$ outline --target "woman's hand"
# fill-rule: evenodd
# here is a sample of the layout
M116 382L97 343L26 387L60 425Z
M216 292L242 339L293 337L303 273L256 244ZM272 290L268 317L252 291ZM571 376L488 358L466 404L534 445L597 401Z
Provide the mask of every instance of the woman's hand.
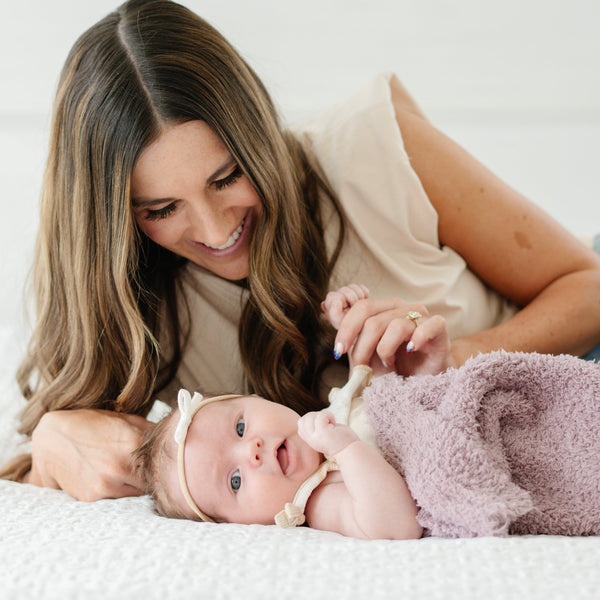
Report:
M43 416L32 435L32 468L23 482L64 490L78 500L91 501L107 498L142 495L145 483L137 479L129 455L141 444L143 432L153 424L140 416L93 409L81 409L48 412Z
M405 303L401 298L381 299L369 299L368 289L361 285L351 284L327 295L322 307L328 319L337 330L334 354L338 357L347 351L351 369L358 364L368 364L373 370L374 376L393 371L405 376L417 374L436 374L451 366L450 343L445 320L439 315L430 316L425 306Z

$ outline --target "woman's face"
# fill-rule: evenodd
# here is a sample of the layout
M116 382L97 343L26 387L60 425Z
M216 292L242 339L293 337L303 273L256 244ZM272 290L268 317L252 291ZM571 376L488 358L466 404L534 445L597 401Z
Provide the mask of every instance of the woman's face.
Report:
M225 279L239 280L249 276L249 247L257 217L263 208L255 190L214 131L203 121L196 120L168 127L157 140L143 151L134 168L131 181L131 198L134 214L139 227L154 242Z

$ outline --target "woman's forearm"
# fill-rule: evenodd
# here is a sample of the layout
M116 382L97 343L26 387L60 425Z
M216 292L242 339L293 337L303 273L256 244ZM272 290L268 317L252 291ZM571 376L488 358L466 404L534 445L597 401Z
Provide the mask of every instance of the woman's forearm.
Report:
M595 269L587 269L564 275L547 286L528 304L510 319L495 327L452 342L451 354L457 366L463 364L470 356L498 349L504 349L508 351L533 351L557 354L564 353L582 355L600 343L600 271Z

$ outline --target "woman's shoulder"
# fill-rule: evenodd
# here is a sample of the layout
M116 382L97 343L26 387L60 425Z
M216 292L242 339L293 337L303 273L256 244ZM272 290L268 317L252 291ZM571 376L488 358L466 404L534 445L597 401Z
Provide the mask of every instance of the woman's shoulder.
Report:
M394 117L393 107L391 95L391 83L395 76L390 72L383 72L378 74L368 82L350 95L329 107L319 111L292 127L292 131L304 142L310 140L315 144L349 129L359 129L361 121L373 120L374 117Z
M376 239L387 231L390 238L397 238L400 231L438 247L436 215L410 163L396 118L394 102L398 99L394 94L401 85L393 73L385 72L378 75L349 97L309 119L295 130L306 151L317 161L338 198L347 217L361 239Z
M317 160L334 190L339 194L349 178L369 176L362 171L371 169L378 162L382 165L401 164L405 165L405 170L410 171L409 160L404 148L402 137L395 118L395 112L392 100L392 83L394 76L390 71L379 74L352 95L328 108L319 112L292 129L307 152Z
M355 111L359 112L375 104L389 102L390 98L391 81L396 77L394 73L390 71L384 71L376 74L371 79L356 87L355 91L328 107L316 113L305 119L304 123L309 125L313 122L317 120L323 115L331 114L336 115L340 115L341 110L343 113Z

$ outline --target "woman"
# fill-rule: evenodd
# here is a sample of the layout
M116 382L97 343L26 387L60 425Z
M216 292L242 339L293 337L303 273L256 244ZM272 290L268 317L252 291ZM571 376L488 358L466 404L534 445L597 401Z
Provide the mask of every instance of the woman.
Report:
M516 193L431 125L395 77L380 76L355 96L292 133L281 128L267 92L251 69L216 31L184 7L161 0L131 0L87 31L75 44L63 70L56 99L35 263L36 328L18 376L27 404L20 431L32 437L32 453L8 466L3 476L62 489L83 500L134 494L142 487L130 470L129 453L138 446L152 400L167 386L248 392L282 399L300 413L322 406L327 388L346 377L343 366L333 370L332 350L342 356L357 335L355 324L369 317L358 342L368 358L381 331L394 322L409 337L420 318L404 319L410 310L444 315L452 339L451 356L457 366L475 353L498 349L583 354L600 342L600 267L598 258L535 206ZM321 315L320 303L328 291L349 281L365 282L374 299L359 303L360 319L345 318L336 337ZM418 348L396 367L402 373L419 372Z

